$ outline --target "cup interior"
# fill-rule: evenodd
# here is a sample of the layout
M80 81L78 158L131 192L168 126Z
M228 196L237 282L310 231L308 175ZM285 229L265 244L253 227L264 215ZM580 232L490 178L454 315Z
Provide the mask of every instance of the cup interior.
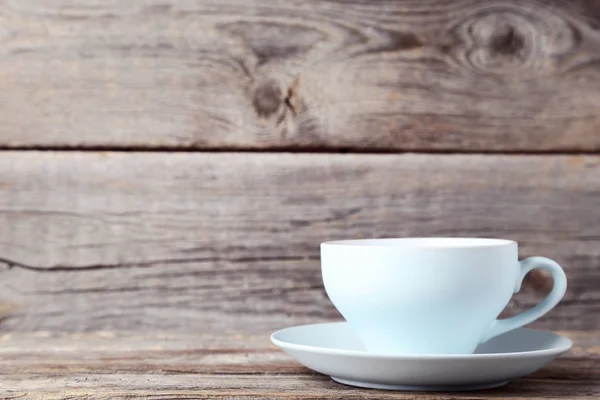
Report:
M372 239L342 240L323 242L324 245L359 247L382 247L405 248L471 248L494 247L510 245L515 243L514 241L505 239L481 238L442 237L431 237L429 238L394 238Z

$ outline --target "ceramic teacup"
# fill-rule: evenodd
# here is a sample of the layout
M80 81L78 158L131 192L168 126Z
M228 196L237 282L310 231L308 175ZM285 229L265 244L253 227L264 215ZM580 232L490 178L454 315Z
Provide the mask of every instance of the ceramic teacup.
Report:
M481 342L529 323L548 313L560 300L566 291L566 277L561 267L549 258L533 257L518 262L518 244L512 240L468 238L406 238L333 241L321 244L322 273L325 289L332 302L370 352L404 354L471 354ZM504 319L496 319L514 294L519 290L523 279L528 272L537 267L551 272L554 282L552 292L538 305L518 315Z

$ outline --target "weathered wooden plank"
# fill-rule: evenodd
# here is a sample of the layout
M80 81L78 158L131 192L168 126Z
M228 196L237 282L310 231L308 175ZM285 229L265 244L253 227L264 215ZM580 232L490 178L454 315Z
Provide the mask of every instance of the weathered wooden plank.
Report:
M342 386L325 376L305 374L298 376L240 375L164 374L110 374L68 375L68 370L50 377L43 377L27 375L12 375L6 376L0 387L17 387L1 392L4 399L53 400L91 398L102 400L158 399L162 400L189 399L315 399L324 398L337 400L350 399L372 400L385 399L436 400L451 400L470 399L477 400L498 398L513 400L538 399L561 400L594 399L600 397L600 389L597 383L592 381L523 379L515 381L502 388L482 392L448 393L424 393L396 392L360 389Z
M323 291L319 267L319 242L329 239L392 236L492 236L516 239L521 243L521 256L546 255L563 264L569 277L569 289L563 303L536 326L558 329L587 329L599 327L600 293L600 157L541 156L272 154L5 152L0 156L0 295L2 330L126 330L155 329L202 332L264 331L289 325L339 318ZM548 276L539 274L528 280L510 308L513 313L537 302L549 286Z
M503 388L479 393L443 394L422 394L355 389L334 383L328 377L314 373L303 367L269 343L267 331L256 335L189 335L162 333L125 334L121 332L105 332L67 335L63 333L38 332L29 334L7 334L0 336L0 395L4 398L51 399L77 398L118 399L156 398L161 399L181 398L208 399L216 398L279 399L349 398L354 399L480 399L484 398L531 399L595 398L600 395L600 332L589 332L564 332L574 340L576 349L557 359L547 367L529 377L515 381Z
M315 0L276 2L268 0L151 0L142 2L43 0L7 1L0 2L0 146L231 148L272 148L495 151L600 151L600 34L596 28L600 18L595 1L486 0L363 0L359 1Z
M39 375L49 375L56 371L58 366L77 374L118 372L134 374L148 372L166 373L243 374L259 373L272 374L300 374L306 372L306 368L297 363L289 356L271 344L269 337L271 332L223 334L197 334L154 331L137 332L107 331L75 333L39 331L22 333L5 333L0 336L0 374L4 376L13 373L29 373ZM532 376L542 379L600 380L600 344L599 331L563 331L559 332L574 341L574 347L565 355L561 357L562 368L548 368Z

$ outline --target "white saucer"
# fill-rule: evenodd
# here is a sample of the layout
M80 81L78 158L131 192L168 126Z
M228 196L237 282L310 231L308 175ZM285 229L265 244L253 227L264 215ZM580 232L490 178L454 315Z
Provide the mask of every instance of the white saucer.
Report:
M296 359L300 363L317 372L331 376L333 380L345 384L360 387L395 390L455 391L487 389L502 386L512 379L519 378L539 370L559 355L569 350L572 345L571 340L548 331L521 328L497 337L478 347L474 354L406 355L378 354L367 352L345 322L299 326L281 330L270 335L272 342Z

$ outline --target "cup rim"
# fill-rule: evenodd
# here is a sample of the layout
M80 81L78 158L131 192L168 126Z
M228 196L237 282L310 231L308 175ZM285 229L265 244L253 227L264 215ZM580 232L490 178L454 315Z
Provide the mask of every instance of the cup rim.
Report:
M380 238L358 239L335 240L322 242L320 246L333 246L350 247L354 248L358 247L379 248L410 249L462 249L485 248L493 248L518 245L516 241L508 239L492 238L458 237L398 237L394 238Z

